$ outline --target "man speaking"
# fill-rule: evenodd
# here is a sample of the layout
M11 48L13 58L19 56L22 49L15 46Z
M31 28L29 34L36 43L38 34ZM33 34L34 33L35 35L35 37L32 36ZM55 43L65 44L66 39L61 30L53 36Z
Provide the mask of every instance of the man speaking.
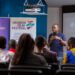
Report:
M52 27L52 32L49 36L48 41L50 48L50 50L56 52L58 57L58 61L59 60L61 60L63 56L63 46L67 45L66 44L66 42L64 34L60 32L59 25L58 24L54 24ZM61 59L59 59L59 58L60 58Z

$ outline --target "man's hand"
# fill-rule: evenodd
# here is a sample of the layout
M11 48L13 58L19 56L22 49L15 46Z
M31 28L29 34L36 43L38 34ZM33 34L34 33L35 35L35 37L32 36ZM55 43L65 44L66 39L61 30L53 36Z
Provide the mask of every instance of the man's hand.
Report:
M65 41L60 37L56 36L52 36L50 39L50 41L49 45L51 45L52 41L55 40L59 40L61 44L62 45L66 46L67 45L66 41Z
M52 36L50 39L51 41L56 39L57 40L62 40L60 37L56 36Z
M56 36L53 37L57 40L61 40L60 41L62 40L60 37Z
M50 41L51 41L55 40L55 36L51 36Z
M57 36L55 36L55 39L59 40L62 45L67 46L66 40L65 42L62 38L61 38Z

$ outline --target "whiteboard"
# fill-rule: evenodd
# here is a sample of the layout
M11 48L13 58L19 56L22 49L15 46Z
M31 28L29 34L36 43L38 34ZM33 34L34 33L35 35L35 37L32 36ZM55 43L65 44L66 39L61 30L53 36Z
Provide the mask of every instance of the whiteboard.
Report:
M74 36L75 38L75 13L64 13L63 16L63 32L65 35L67 40L71 37L73 37Z

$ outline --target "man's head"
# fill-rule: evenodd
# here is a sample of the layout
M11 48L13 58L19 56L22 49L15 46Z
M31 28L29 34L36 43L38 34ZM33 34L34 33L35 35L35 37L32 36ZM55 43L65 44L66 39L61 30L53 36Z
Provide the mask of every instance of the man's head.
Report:
M9 44L9 49L12 48L16 49L16 45L17 45L16 41L13 39L10 40L8 46Z
M54 24L52 27L52 31L57 33L58 31L59 33L59 25L58 24Z
M38 49L41 50L43 47L44 49L45 44L46 46L46 41L44 37L40 36L38 36L37 38L36 36L35 42Z

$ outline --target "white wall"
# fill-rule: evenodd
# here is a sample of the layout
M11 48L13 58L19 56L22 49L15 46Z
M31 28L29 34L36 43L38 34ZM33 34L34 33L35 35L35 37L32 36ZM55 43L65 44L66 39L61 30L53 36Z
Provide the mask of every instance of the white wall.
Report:
M48 20L47 31L47 35L48 37L51 32L51 28L54 23L58 23L60 26L61 27L62 16L61 13L61 8L57 7L48 7Z

